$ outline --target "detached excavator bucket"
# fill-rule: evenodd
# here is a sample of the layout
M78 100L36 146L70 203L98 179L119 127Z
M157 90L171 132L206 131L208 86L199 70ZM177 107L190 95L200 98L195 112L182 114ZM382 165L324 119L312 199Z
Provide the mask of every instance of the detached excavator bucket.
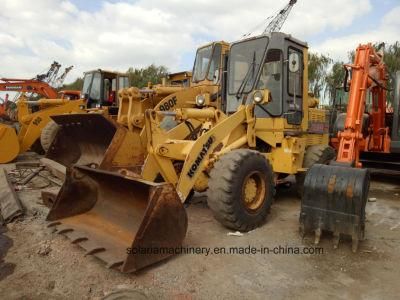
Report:
M69 167L74 164L83 165L93 165L98 166L102 161L106 151L112 140L117 130L117 126L114 121L100 114L94 113L89 113L85 114L68 114L53 116L51 117L60 127L55 138L52 143L46 155L46 157L55 161L65 166Z
M352 249L355 253L358 247L359 241L364 238L365 218L365 209L369 188L369 174L367 169L358 169L354 168L330 165L323 165L317 164L308 170L304 184L304 189L301 206L300 223L300 231L303 236L310 232L315 232L315 243L318 244L323 231L333 232L334 238L334 248L338 247L341 235L346 235L352 237Z
M164 259L174 254L173 250L181 246L187 230L187 217L186 212L174 188L171 184L147 182L143 180L126 178L116 173L107 172L80 166L74 166L67 174L66 180L56 200L47 217L47 221L53 221L48 225L55 228L58 233L65 235L86 250L86 254L94 255L106 263L109 268L117 268L123 272L133 272Z
M0 163L8 163L14 160L17 156L19 154L20 148L18 137L14 128L11 127L3 124L0 124Z

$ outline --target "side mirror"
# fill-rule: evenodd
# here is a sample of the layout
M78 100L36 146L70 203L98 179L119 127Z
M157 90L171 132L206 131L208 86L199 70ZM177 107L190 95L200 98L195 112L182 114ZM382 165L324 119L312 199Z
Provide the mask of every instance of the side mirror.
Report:
M88 93L84 93L82 96L82 100L83 98L86 102L89 98L89 94Z
M299 71L300 67L300 55L297 53L291 53L289 56L289 71L293 73L295 73Z
M217 70L219 69L215 70L213 78L213 83L216 84L218 83L219 79L219 70Z
M271 101L270 92L268 89L265 89L261 90L255 90L252 95L252 99L255 104L262 105L269 103Z

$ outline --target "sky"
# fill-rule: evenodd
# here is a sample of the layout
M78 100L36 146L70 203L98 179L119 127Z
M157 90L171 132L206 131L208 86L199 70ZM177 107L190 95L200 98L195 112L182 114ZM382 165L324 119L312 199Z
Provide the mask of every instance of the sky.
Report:
M31 78L48 68L54 60L59 62L65 67L74 64L74 68L67 78L66 82L72 82L86 70L101 68L125 72L129 67L140 68L150 64L165 65L172 72L192 69L196 48L211 41L222 40L232 42L237 40L285 6L289 0L132 0L121 1L117 0L0 0L0 77ZM356 48L359 43L374 42L383 42L392 43L400 39L400 0L298 0L281 31L288 33L308 43L311 51L325 54L336 60L347 60L347 53ZM260 33L267 24L261 26L254 34Z

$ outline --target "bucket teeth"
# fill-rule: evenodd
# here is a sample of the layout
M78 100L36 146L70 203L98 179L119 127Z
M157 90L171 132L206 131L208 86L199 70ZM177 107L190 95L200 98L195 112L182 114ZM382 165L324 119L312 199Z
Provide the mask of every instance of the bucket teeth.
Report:
M85 256L90 255L92 255L106 250L107 249L88 239L84 240L83 239L80 243L79 241L79 246L80 246L86 250L85 255Z
M315 237L314 244L317 245L319 244L322 232L321 228L319 228L315 230Z
M334 249L337 249L339 247L340 239L340 233L337 231L335 231L333 235L334 237Z
M106 263L106 267L109 268L116 268L122 266L122 265L124 261L120 259L122 257L120 253L118 256L118 254L112 251L107 251L109 250L101 252L95 254L95 256Z
M306 234L304 226L304 224L300 224L299 229L299 233L302 239L303 241L304 239Z
M122 266L123 262L124 261L117 261L119 262L114 262L106 265L106 268L111 269L118 268Z
M53 222L52 222L47 225L48 228L53 227L60 225L61 225L61 222L57 221Z
M181 246L187 230L187 216L180 198L172 184L150 182L140 179L127 178L118 173L75 165L67 173L65 182L61 189L56 202L52 207L47 217L47 221L59 221L52 225L57 231L61 232L73 242L85 250L85 255L92 255L105 263L108 268L119 268L121 272L133 272L170 257L173 253L130 253L129 249L133 247L142 248L176 247Z
M76 231L70 231L72 232L68 232L65 234L71 241L71 243L75 244L85 241L89 239L81 233Z
M92 255L93 255L100 252L106 251L106 249L102 247L95 247L97 248L93 248L85 252L85 256Z
M358 237L354 235L353 234L352 241L352 249L353 253L356 253L358 249L359 241Z
M55 226L55 232L57 232L59 234L64 234L70 232L74 231L72 230L74 229L69 226L66 226L62 224Z
M339 247L341 236L351 236L353 241L352 246L353 252L357 251L358 245L364 233L365 221L365 208L367 200L369 187L369 175L368 170L338 166L315 164L308 171L304 183L303 195L301 204L300 223L306 233L315 232L315 244L319 243L322 231L333 233L333 246L335 249Z
M64 234L70 232L74 231L73 230L72 228L63 228L58 230L58 234Z

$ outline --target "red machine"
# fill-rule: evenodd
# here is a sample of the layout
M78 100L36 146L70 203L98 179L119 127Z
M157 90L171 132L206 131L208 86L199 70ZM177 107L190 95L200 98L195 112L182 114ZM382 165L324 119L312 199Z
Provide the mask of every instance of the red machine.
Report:
M365 209L369 188L369 173L367 169L361 169L364 163L372 162L371 156L362 157L363 154L379 154L376 161L380 163L400 150L396 142L392 144L392 139L398 140L399 107L399 97L395 97L391 126L388 126L386 98L388 75L383 59L383 54L375 50L371 44L359 46L356 50L354 64L345 65L346 73L345 85L347 90L347 78L351 72L350 87L347 108L347 112L338 115L335 125L337 134L330 141L337 151L337 158L329 165L314 165L307 173L305 181L300 220L300 227L302 234L313 231L316 237L315 243L318 243L322 232L327 231L333 232L335 239L335 248L339 243L342 234L352 236L353 244L353 251L357 251L359 240L363 240L365 225Z
M337 136L332 138L331 143L337 150L337 162L346 163L352 166L361 167L360 156L363 152L391 153L391 144L390 129L387 123L387 109L386 98L388 75L383 59L382 55L373 48L371 44L367 45L361 45L357 48L354 65L345 65L347 75L351 69L352 77L350 83L350 88L349 99L346 113L339 115L335 125L338 130ZM366 102L370 99L370 105Z
M5 99L1 99L0 97L0 118L4 117L6 114L6 107L9 95L7 94L6 93Z

